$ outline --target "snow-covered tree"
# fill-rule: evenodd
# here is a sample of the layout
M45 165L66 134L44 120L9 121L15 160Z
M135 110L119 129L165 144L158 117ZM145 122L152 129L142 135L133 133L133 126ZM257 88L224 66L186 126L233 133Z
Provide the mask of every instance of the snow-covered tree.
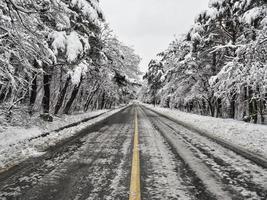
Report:
M76 110L84 110L100 108L107 108L128 98L129 94L134 93L132 86L132 82L138 81L138 66L140 59L131 48L121 43L113 36L106 33L106 26L102 12L99 6L98 0L45 0L41 1L29 0L6 0L0 2L0 103L8 112L9 117L13 107L19 107L23 109L27 106L30 113L31 114L44 112L43 118L50 119L49 114L71 113ZM127 85L117 85L115 74L119 74L126 79ZM108 47L120 54L114 54L108 51ZM109 42L117 40L115 45ZM106 39L102 36L106 34ZM123 91L118 94L117 91Z
M163 70L163 64L159 61L155 60L151 60L148 67L148 72L144 75L144 79L147 81L148 89L148 94L150 94L152 98L150 101L150 102L154 103L154 106L157 102L157 93L162 86L163 78L164 78L163 75L164 71Z
M266 112L266 73L267 69L266 60L267 55L266 46L266 11L267 13L266 1L262 0L257 1L243 0L210 0L209 5L209 9L197 15L195 22L190 30L183 36L173 41L167 50L159 54L162 58L164 72L163 73L164 80L161 88L156 95L161 97L160 104L164 106L173 107L190 112L194 112L219 117L227 117L250 120L254 122L263 123ZM142 93L148 95L151 87L148 83L143 89Z

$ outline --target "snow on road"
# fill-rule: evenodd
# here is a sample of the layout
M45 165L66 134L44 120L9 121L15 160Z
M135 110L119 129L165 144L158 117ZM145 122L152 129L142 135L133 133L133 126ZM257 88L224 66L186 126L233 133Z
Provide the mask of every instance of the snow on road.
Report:
M167 199L176 199L180 198L184 200L191 199L188 190L184 184L180 173L177 169L177 162L175 157L172 153L168 146L158 131L154 129L150 121L146 115L140 110L139 115L140 131L139 129L140 135L141 159L141 171L144 181L143 194L145 197L145 199L161 199L163 196Z
M55 199L93 199L126 199L128 196L128 184L130 180L131 150L131 145L133 129L133 110L131 106L123 110L119 109L108 113L104 118L121 110L121 112L101 122L94 126L90 126L67 142L58 144L56 148L49 149L45 155L33 162L32 159L27 162L23 162L21 166L12 171L11 175L0 177L0 199L19 199L24 200L36 199L40 200ZM76 129L80 129L79 125Z
M99 117L77 126L30 141L14 145L18 150L26 146L31 148L38 153L47 150L43 156L27 160L19 165L0 176L0 197L26 199L36 199L40 200L55 199L126 199L129 195L129 191L134 128L133 123L134 109L137 113L139 132L141 180L141 192L142 199L208 199L212 200L219 199L267 199L267 170L225 147L220 145L196 132L186 128L169 119L141 106L133 105L118 113L119 109L104 114ZM89 126L113 114L117 114L93 126ZM27 153L27 157L35 154ZM48 148L54 145L56 147Z
M230 150L197 133L198 132L191 131L180 125L147 109L143 109L151 121L156 130L153 131L153 135L156 139L157 131L159 131L169 144L179 156L177 160L182 159L187 165L186 170L191 169L193 173L185 173L184 170L180 178L185 174L190 178L194 173L199 180L199 184L194 181L192 187L199 192L194 192L194 195L203 193L203 194L196 199L266 199L267 192L267 173L266 169L261 167ZM203 189L204 186L215 198L204 193ZM178 167L178 172L182 169ZM162 165L162 162L157 164Z
M193 127L200 129L205 132L240 146L250 151L260 155L267 158L267 125L253 124L244 122L231 119L224 119L198 115L184 112L178 110L166 108L156 107L146 104L142 104L145 106L166 115L176 119L185 123Z
M67 138L72 136L88 126L92 125L118 112L124 108L124 107L107 112L109 110L100 110L88 113L66 116L60 119L56 119L52 124L44 123L42 127L38 127L36 126L28 129L20 127L10 127L3 132L0 132L0 172L5 170L25 160L30 157L34 156L38 156L44 153L47 148L55 145L60 141ZM100 115L98 114L103 114L96 118L80 124L77 126L71 127L58 132L53 132L52 130L65 126L72 123L78 122L84 119ZM44 137L40 137L36 139L29 141L29 139L40 136L42 134L46 131L52 131L50 135Z

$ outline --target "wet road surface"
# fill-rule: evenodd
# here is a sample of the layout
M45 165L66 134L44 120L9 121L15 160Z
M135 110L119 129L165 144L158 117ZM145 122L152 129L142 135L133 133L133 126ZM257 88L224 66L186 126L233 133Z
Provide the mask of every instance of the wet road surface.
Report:
M30 159L4 173L0 174L0 199L47 200L51 199L60 200L80 200L129 199L131 180L136 180L131 178L132 161L136 119L138 126L139 142L138 146L139 152L140 178L140 193L141 199L179 199L183 200L192 199L210 200L215 199L267 199L267 169L256 164L249 160L195 132L189 130L169 119L165 118L142 106L132 105L98 124L83 131L74 137L59 144L55 147L48 149L46 154L39 157Z

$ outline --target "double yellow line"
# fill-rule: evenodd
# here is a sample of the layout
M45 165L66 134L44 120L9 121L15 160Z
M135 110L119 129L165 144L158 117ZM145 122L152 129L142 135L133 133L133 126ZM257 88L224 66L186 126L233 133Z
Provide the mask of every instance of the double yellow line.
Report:
M134 126L134 135L133 152L132 163L131 176L130 191L129 200L141 200L140 181L140 165L139 150L138 137L139 139L138 128L138 123L137 112L135 108Z

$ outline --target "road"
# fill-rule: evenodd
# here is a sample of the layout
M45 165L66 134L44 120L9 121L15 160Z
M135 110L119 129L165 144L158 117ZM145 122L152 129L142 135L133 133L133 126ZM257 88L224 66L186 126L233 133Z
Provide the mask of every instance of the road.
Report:
M189 130L178 124L142 106L134 105L85 130L68 140L63 141L55 147L47 149L47 153L39 157L29 159L17 166L0 175L0 199L47 200L78 200L82 199L93 200L153 199L179 199L183 200L192 199L210 200L217 199L241 199L267 199L267 169L257 164L197 133Z

